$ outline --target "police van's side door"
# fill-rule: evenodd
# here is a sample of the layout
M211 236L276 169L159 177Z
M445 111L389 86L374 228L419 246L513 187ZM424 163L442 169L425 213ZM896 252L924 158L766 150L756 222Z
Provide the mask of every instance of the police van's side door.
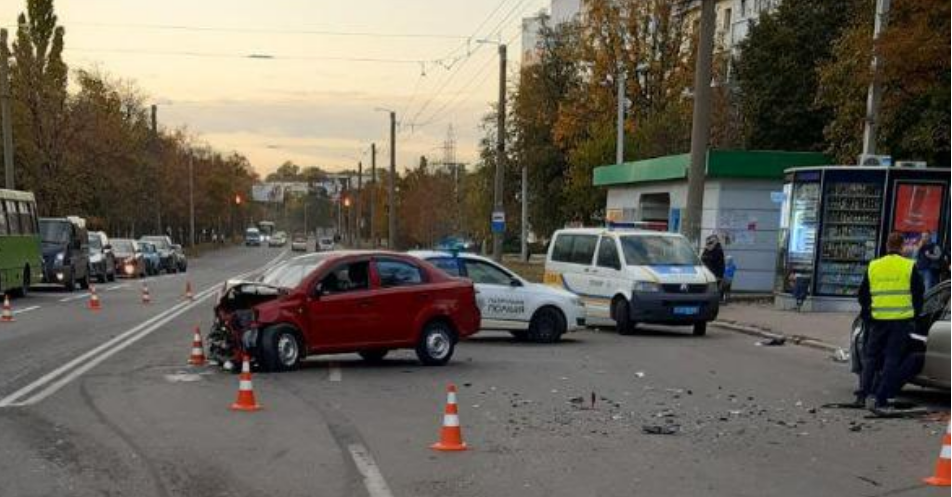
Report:
M521 281L499 267L486 261L463 258L462 262L467 277L473 281L477 291L482 317L481 329L525 329L528 325L526 295Z
M599 242L595 264L590 273L590 291L594 298L588 303L589 313L595 317L610 318L610 304L615 292L618 287L622 272L622 267L615 238L608 236L601 236Z

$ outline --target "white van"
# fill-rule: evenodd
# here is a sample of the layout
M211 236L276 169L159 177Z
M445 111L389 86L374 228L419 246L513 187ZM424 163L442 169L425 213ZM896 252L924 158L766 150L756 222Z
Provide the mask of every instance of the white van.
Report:
M588 323L603 321L614 322L620 334L631 334L637 323L693 326L694 335L705 335L708 321L715 320L719 310L719 293L715 276L706 269L686 238L679 234L641 230L625 230L617 231L600 228L559 229L553 236L546 258L544 282L573 292L585 300Z

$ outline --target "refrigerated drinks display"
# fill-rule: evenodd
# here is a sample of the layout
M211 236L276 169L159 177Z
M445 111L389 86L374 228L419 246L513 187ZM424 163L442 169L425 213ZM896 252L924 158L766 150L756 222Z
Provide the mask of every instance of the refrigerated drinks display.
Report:
M829 182L825 185L823 215L823 222L816 294L828 296L856 296L869 262L876 257L883 200L882 183L851 183Z
M819 220L818 213L820 194L820 184L817 177L817 182L802 182L794 185L790 203L789 222L789 237L786 258L784 265L783 289L787 292L792 292L795 285L797 276L811 278L813 273L815 247Z

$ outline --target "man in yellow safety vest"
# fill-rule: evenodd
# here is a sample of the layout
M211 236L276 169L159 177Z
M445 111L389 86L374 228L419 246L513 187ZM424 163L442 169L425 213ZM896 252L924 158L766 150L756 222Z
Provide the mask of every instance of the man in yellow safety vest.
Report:
M887 254L871 262L859 290L858 298L867 327L857 401L878 414L889 410L888 400L896 395L902 386L901 364L909 346L910 334L915 332L915 318L921 313L924 289L921 277L915 269L915 261L902 256L903 236L899 233L891 233L887 240Z

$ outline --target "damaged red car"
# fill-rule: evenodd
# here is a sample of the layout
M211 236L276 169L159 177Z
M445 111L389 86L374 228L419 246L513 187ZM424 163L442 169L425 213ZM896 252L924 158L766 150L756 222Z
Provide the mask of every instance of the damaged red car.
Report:
M309 355L356 352L368 361L379 361L393 349L414 349L419 360L426 365L444 365L449 361L459 340L478 332L480 317L471 281L450 277L430 264L403 254L372 251L345 251L309 254L288 260L268 270L252 281L232 282L224 292L215 308L215 323L208 339L211 358L228 367L236 363L243 352L247 352L263 370L284 371L295 369Z

